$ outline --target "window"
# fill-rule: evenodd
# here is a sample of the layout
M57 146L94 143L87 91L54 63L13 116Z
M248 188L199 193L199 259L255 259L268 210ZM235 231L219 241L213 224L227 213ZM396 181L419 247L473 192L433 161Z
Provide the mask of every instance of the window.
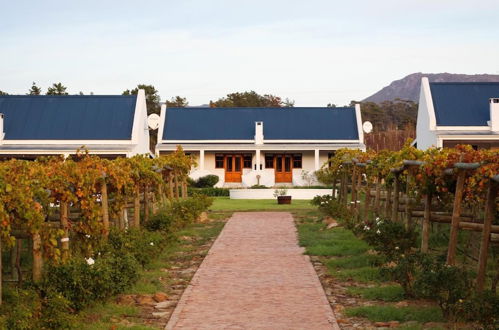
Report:
M243 156L243 168L252 168L252 156L251 154L247 154Z
M265 168L272 168L274 167L273 160L273 155L269 154L266 154L265 157Z
M331 167L332 166L331 157L332 159L335 155L335 151L328 153L328 167Z
M224 156L220 154L216 154L215 157L215 168L224 168Z
M293 168L302 168L302 154L294 154L293 157Z

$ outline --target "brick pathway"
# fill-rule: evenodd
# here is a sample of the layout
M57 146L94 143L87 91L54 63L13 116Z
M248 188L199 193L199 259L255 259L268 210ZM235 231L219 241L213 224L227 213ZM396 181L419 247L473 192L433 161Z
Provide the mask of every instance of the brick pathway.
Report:
M251 213L235 213L228 222L185 291L165 329L339 329L335 319L318 278L307 256L303 255L303 249L297 245L296 231L291 214L276 212L255 212Z

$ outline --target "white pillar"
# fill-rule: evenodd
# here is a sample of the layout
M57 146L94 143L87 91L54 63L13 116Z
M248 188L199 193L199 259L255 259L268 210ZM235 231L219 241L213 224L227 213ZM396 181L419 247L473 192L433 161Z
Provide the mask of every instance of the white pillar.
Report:
M205 152L204 150L200 150L199 164L199 168L201 171L204 170L205 162Z
M316 171L320 169L319 154L319 149L315 149L315 155L314 153L315 159L314 157L315 163L315 169Z
M257 149L255 152L256 152L256 162L255 160L256 166L256 171L260 172L258 171L260 171L261 158L261 154L260 150Z

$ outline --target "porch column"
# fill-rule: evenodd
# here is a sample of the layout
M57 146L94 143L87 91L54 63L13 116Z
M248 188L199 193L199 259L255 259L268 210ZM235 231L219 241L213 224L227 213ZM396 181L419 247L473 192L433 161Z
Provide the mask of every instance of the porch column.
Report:
M319 149L315 149L315 156L314 161L315 159L314 165L315 163L315 169L316 171L320 169L319 154Z
M199 164L199 168L200 170L204 170L205 162L205 150L200 150Z
M260 171L261 158L261 154L260 150L257 149L255 152L256 152L256 162L255 160L256 166L256 171Z

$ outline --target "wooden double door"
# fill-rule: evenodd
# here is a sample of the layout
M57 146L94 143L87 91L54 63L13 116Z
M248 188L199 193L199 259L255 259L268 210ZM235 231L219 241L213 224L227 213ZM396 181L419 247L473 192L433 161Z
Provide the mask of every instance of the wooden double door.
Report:
M225 182L242 182L243 155L235 154L228 154L224 156L225 179Z
M284 154L278 154L274 156L274 160L275 182L278 183L292 183L293 175L292 177L293 161L292 155Z

